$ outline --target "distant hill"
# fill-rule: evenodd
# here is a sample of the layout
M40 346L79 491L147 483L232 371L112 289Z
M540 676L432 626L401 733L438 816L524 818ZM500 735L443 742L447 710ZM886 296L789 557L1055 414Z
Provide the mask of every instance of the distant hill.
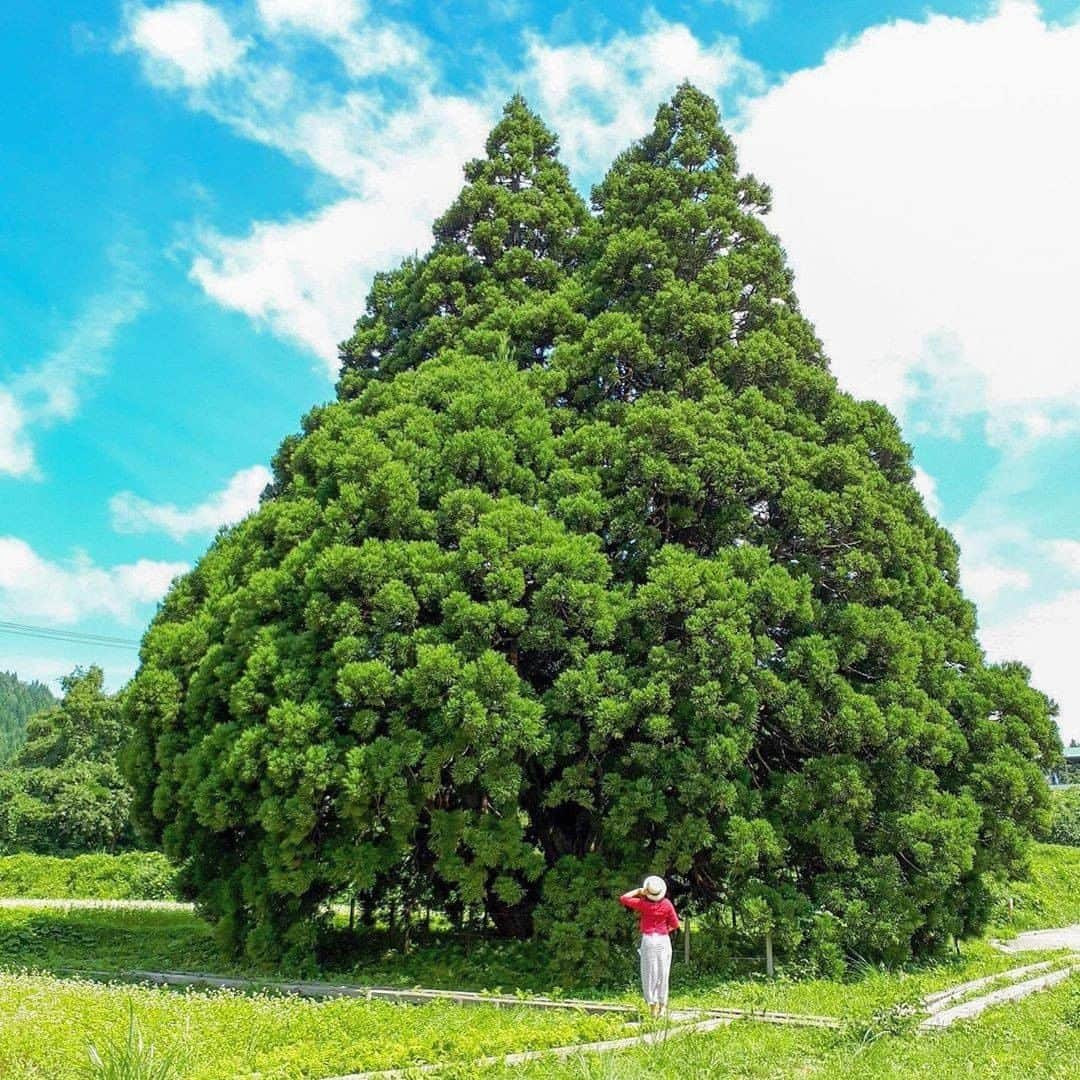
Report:
M44 684L36 681L28 683L23 682L13 673L0 671L0 763L7 761L22 745L25 740L27 720L41 710L55 705L57 699Z

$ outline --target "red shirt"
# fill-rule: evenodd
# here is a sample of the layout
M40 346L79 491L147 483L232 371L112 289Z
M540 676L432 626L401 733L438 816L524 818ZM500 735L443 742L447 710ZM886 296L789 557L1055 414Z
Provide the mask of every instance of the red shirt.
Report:
M666 934L678 929L679 925L678 917L672 903L666 898L659 901L654 901L624 893L620 898L620 903L627 908L638 912L641 934Z

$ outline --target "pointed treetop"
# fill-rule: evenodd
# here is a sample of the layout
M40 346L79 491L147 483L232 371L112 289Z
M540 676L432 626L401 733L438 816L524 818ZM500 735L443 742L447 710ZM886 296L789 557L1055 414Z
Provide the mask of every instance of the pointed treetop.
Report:
M514 356L524 365L548 354L561 318L545 307L561 283L581 257L591 219L586 205L557 156L558 140L518 94L510 99L486 141L486 155L465 166L466 185L433 227L435 245L429 253L375 279L365 313L341 348L342 378L337 391L342 398L355 396L370 377L386 377L419 364L452 342L461 345L463 331L476 331L486 338L483 346L471 337L469 344L486 354L512 329Z
M592 350L602 370L574 356L576 381L584 380L587 393L629 402L646 391L684 387L694 370L725 371L732 387L760 381L761 355L776 356L779 340L800 362L821 366L820 347L810 326L800 316L783 250L761 220L769 205L769 190L751 176L739 174L734 143L721 125L717 105L697 88L685 83L658 109L653 130L619 156L591 196L597 215L596 241L602 253L592 264L592 290L603 299L609 320L617 310L623 318L622 340L630 341L627 318L634 320L649 342L649 349L634 348L632 362L622 347L618 378L612 377L607 359L611 346ZM772 392L800 372L794 369L768 380Z
M735 194L741 207L759 213L767 212L770 200L769 188L748 175L739 177L735 144L722 126L717 105L709 96L685 81L669 101L658 108L652 131L617 157L603 181L592 191L595 209L618 215L629 185L637 195L628 208L633 214L659 198L673 199L686 198L701 201L710 195L730 192Z
M641 157L656 164L693 171L700 169L722 169L734 174L737 170L736 154L733 142L721 125L718 107L713 99L688 82L683 82L670 101L658 107L653 131L639 143L637 149Z
M538 258L549 258L561 262L577 255L577 240L588 217L587 208L571 183L566 167L558 160L558 139L518 94L513 96L504 107L502 118L492 130L486 142L486 156L469 162L465 168L466 186L448 210L433 226L437 243L458 243L491 266L510 248L523 248Z

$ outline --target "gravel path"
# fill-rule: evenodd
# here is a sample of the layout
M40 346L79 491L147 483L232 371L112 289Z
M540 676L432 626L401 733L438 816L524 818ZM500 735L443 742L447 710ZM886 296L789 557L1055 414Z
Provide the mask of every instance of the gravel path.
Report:
M1002 951L1009 953L1029 951L1066 949L1080 952L1080 924L1061 928L1025 932L1010 940L995 942L995 946Z

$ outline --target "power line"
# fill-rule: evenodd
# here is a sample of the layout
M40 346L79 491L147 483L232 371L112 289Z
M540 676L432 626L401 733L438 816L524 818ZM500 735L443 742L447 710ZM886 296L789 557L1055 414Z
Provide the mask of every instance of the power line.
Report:
M67 643L88 645L99 647L136 649L140 648L140 642L109 636L35 626L0 620L0 633L4 633L46 640L61 641Z

